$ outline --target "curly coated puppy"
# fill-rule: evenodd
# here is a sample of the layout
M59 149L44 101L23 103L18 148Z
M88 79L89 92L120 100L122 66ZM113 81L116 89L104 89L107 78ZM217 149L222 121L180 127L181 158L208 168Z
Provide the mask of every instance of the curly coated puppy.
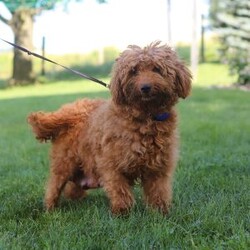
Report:
M105 191L110 201L112 212L118 214L129 211L134 202L132 187L136 180L140 180L143 190L146 204L167 214L171 203L172 191L171 183L174 170L176 165L178 152L177 115L174 107L179 98L185 98L189 95L191 87L191 73L182 62L178 60L176 53L168 46L155 42L144 48L133 45L123 52L114 64L110 88L112 96L111 100L94 100L84 99L62 106L58 111L47 113L41 112L31 113L28 118L28 122L32 127L37 139L41 141L51 140L52 144L50 174L45 197L46 209L51 210L57 205L60 195L63 190L66 197L74 199L83 198L86 194L86 189L95 188L101 186Z

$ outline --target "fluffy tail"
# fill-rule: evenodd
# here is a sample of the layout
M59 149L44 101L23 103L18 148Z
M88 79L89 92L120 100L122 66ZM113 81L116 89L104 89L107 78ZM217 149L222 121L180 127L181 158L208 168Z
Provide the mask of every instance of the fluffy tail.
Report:
M71 103L67 104L63 106L58 110L53 112L39 112L31 113L28 117L28 123L30 124L37 139L42 142L49 140L53 141L57 138L67 133L69 129L70 129L80 122L84 123L87 119L90 113L91 113L98 107L102 105L106 101L100 100L95 100L84 99Z
M79 115L74 115L68 116L64 114L64 116L61 112L59 113L54 112L50 113L38 112L34 112L36 113L31 113L28 117L28 122L31 126L35 135L36 135L36 139L42 142L46 142L49 140L53 141L54 140L58 137L66 132L78 121L79 121Z

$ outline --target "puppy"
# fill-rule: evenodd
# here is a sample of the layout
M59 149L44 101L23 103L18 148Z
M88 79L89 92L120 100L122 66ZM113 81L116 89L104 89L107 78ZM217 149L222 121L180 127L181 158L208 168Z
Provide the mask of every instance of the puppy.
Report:
M110 86L110 91L112 96L111 100L96 100L84 99L62 106L58 111L45 113L41 112L31 113L28 117L28 122L32 127L36 137L40 141L52 141L50 175L45 196L45 207L50 210L57 206L60 195L63 190L66 197L74 199L85 197L87 189L92 188L103 187L110 201L112 213L117 214L128 212L134 202L132 187L136 180L140 180L142 187L146 204L163 212L167 213L171 204L172 194L172 179L177 161L178 151L177 115L174 107L180 98L185 98L189 95L191 88L191 75L189 70L177 57L176 53L168 46L155 42L144 48L135 45L131 46L121 54L114 64Z

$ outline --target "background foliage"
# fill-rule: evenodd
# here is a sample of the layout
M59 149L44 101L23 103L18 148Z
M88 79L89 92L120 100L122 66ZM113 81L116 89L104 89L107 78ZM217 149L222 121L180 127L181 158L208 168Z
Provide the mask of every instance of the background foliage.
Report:
M238 75L238 83L243 84L250 84L250 0L211 0L211 8L210 13L213 25L218 33L221 40L221 47L220 52L222 61L228 63L230 67L231 72Z

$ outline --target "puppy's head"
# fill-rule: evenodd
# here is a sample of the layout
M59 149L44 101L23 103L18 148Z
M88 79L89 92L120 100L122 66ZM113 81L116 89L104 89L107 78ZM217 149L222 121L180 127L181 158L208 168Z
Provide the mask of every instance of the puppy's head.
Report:
M162 106L172 106L177 102L178 98L185 98L189 95L191 88L191 80L192 78L189 70L177 57L176 53L171 48L166 45L160 45L160 42L155 42L144 48L135 45L129 46L127 50L124 51L116 61L113 68L113 75L111 81L110 87L113 99L114 102L119 105L132 105L140 108L145 107L151 107L155 109L159 108Z

